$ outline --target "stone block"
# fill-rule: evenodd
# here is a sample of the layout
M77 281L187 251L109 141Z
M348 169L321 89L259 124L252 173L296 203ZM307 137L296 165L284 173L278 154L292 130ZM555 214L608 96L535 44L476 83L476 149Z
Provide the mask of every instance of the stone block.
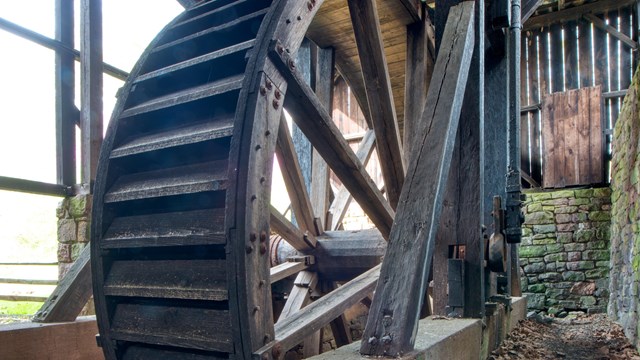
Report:
M575 213L578 209L578 207L574 206L559 206L555 209L555 213L558 214L568 214Z
M551 193L533 193L527 195L528 199L530 197L532 202L537 202L551 199L552 197Z
M552 197L553 199L564 198L571 198L575 197L574 192L573 190L559 190L561 191L556 191L552 193Z
M583 281L587 278L583 272L573 271L567 271L563 273L562 272L562 276L563 280L575 282Z
M577 225L574 223L567 223L565 224L557 224L557 231L560 232L571 232L576 230L577 229Z
M574 240L577 242L587 242L591 241L595 239L595 231L592 229L581 229L574 232Z
M595 297L591 296L582 296L581 295L580 300L581 307L586 308L596 305L597 301Z
M552 272L557 270L557 266L555 262L551 263L547 263L545 266L545 271L548 272Z
M520 257L526 258L541 257L545 255L545 250L546 252L545 246L541 245L534 245L530 246L521 246L519 249L519 253Z
M544 273L538 276L539 280L543 282L556 281L560 281L562 278L560 274L556 272L551 272L547 273Z
M588 214L590 215L588 216L589 220L594 221L608 221L611 219L611 215L609 211L594 211Z
M569 199L569 205L574 206L585 205L590 204L590 199L588 198L576 198L572 199Z
M583 252L583 259L586 260L609 260L609 251L607 250L587 250Z
M84 218L89 216L91 211L91 201L90 196L86 195L77 195L69 199L69 212L72 217L77 218Z
M577 189L579 190L575 190L575 197L578 198L591 198L593 195L594 190L592 189Z
M527 288L527 292L534 293L544 293L546 289L546 286L543 284L535 284L533 285L529 285Z
M567 310L575 310L579 308L578 303L577 301L573 300L564 300L559 302L560 306Z
M85 220L79 220L77 223L77 241L81 242L86 243L90 241L90 222L89 222Z
M528 276L527 279L528 284L535 284L539 282L537 276Z
M545 307L545 295L543 294L538 294L530 293L532 294L527 294L527 304L529 309L543 310Z
M604 261L596 261L596 264L595 262L596 267L609 268L610 266L610 261L608 260Z
M545 264L541 262L537 262L539 263L533 263L525 266L523 271L527 274L532 274L543 273L545 269Z
M585 275L587 279L599 279L607 277L609 274L609 270L606 268L596 268L589 270L585 271Z
M550 244L546 246L546 253L548 254L552 254L563 251L564 249L564 248L563 244Z
M578 213L572 214L572 222L577 223L586 221L588 217L587 213L581 212L583 213ZM588 209L584 210L587 211L588 211Z
M556 214L555 219L556 223L559 224L563 224L570 223L572 219L572 215L571 214L561 213L560 214Z
M544 259L545 263L549 263L553 262L554 263L557 261L567 261L567 253L562 252L560 253L551 254L544 256Z
M611 236L610 229L609 225L605 227L601 227L596 229L596 239L601 240L609 240Z
M587 270L592 269L595 267L595 263L592 261L578 261L574 262L567 262L566 266L568 270L574 271Z
M566 243L570 243L574 241L574 233L572 232L557 232L556 236L558 244L559 243L566 244Z
M549 224L554 222L554 216L552 212L548 211L539 211L541 212L530 213L525 215L524 224L530 224L534 225L539 224ZM535 228L534 231L535 233Z
M585 244L585 249L591 250L594 249L607 249L607 244L605 241L599 240L597 241L592 241Z
M82 251L82 249L87 245L84 243L76 243L71 245L71 257L74 262L79 256Z
M601 187L603 188L599 188L593 189L593 196L595 197L610 197L611 193L611 188L609 187Z
M532 228L531 228L527 226L523 226L522 229L522 235L523 237L532 235Z
M528 213L533 213L542 211L542 204L538 203L535 203L528 205L527 208L526 207Z
M595 282L591 281L584 281L575 284L571 287L570 292L571 294L578 295L586 296L589 295L589 296L593 295L596 289L596 285Z
M577 251L581 251L585 250L588 244L580 243L567 243L569 244L564 244L564 250L570 252Z
M67 217L67 207L68 203L66 198L61 201L58 204L56 208L56 215L58 219L61 219Z
M551 245L556 243L556 239L554 238L545 238L543 239L536 240L535 238L532 242L533 245Z
M59 219L58 222L57 234L58 238L58 242L65 243L71 243L77 241L76 230L76 225L74 219Z
M567 290L563 289L547 289L545 292L545 296L547 296L547 298L551 298L559 300L565 300L568 294Z
M554 233L556 232L556 228L555 224L549 224L545 225L534 225L533 228L534 233L544 234L549 233Z
M72 261L71 258L71 245L69 244L59 243L58 245L57 258L59 263L68 263Z

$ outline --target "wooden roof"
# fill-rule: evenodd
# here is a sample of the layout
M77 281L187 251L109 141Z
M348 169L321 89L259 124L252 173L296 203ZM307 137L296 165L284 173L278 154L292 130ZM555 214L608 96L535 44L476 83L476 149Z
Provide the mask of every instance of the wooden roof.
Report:
M306 35L321 47L334 46L336 53L336 64L340 72L346 79L356 96L364 96L365 92L357 49L347 2L343 0L326 0L321 7ZM400 130L403 128L406 45L406 25L413 23L417 20L417 10L415 10L419 5L419 0L377 0L377 6L394 99L395 108ZM416 8L410 9L411 5Z

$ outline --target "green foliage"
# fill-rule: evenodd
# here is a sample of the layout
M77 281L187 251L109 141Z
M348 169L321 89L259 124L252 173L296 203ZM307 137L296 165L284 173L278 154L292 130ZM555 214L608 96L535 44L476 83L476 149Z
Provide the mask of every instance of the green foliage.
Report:
M43 303L41 302L22 302L4 301L0 301L0 315L32 315L42 307Z

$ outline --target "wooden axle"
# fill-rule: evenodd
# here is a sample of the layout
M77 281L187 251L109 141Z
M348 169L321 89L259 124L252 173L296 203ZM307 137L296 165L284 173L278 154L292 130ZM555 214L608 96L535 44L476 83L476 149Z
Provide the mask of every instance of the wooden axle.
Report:
M379 264L386 250L387 244L380 233L375 229L368 230L346 231L329 231L317 237L317 248L307 254L315 256L315 264L308 268L313 271L317 271L325 279L333 281L347 281L357 276ZM271 265L276 266L285 262L291 256L296 254L295 249L277 236L272 236L271 253Z

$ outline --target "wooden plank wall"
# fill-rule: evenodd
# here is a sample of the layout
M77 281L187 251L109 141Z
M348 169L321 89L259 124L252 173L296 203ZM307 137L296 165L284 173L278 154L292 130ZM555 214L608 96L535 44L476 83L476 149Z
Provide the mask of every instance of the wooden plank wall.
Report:
M545 175L543 184L544 188L560 188L570 186L603 183L602 162L602 137L593 135L602 133L601 114L601 88L598 86L558 92L545 96L543 100L542 119L542 132L544 140L545 158L543 169Z
M584 18L580 19L529 30L523 33L521 68L521 122L521 168L539 184L553 184L557 185L563 183L557 179L546 182L543 167L549 153L543 146L545 135L542 130L543 118L542 105L544 97L553 93L596 86L600 86L603 94L601 134L591 132L590 137L601 136L603 165L601 170L602 176L593 179L606 182L609 178L608 168L611 155L611 134L619 113L624 93L616 93L628 88L639 56L628 46ZM632 7L626 7L595 15L622 33L638 42L638 19ZM523 182L524 187L531 186Z

